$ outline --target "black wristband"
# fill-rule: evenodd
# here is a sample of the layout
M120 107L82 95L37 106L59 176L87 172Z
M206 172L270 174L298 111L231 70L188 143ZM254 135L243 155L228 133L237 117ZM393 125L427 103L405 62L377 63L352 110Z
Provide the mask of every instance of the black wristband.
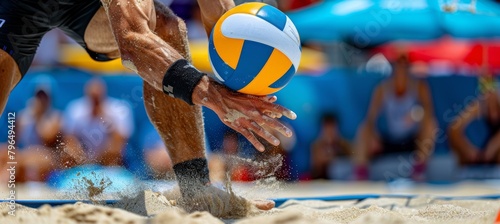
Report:
M172 167L176 176L181 193L183 197L189 197L201 189L209 185L210 181L209 176L208 164L206 159L198 158L200 159L196 159L190 160L176 164Z
M188 104L193 105L192 96L194 89L201 79L205 74L198 70L185 59L180 59L172 64L167 71L163 79L163 91L169 95L173 97L181 99L188 103Z

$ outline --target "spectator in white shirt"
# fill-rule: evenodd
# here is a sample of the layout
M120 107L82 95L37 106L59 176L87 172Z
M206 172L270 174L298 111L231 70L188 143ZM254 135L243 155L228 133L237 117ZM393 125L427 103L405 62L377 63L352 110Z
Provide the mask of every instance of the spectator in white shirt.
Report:
M134 131L133 118L131 108L127 102L107 96L105 83L98 78L94 78L87 83L85 87L85 96L70 103L65 112L63 129L66 136L65 139L67 143L66 152L72 157L73 163L77 165L89 163L95 163L107 166L115 166L123 164L123 158L122 153L128 139Z

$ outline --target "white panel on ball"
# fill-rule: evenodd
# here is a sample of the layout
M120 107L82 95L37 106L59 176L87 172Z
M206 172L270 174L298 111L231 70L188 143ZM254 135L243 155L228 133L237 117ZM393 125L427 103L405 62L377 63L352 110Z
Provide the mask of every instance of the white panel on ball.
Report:
M268 22L260 18L253 15L245 14L233 14L226 18L222 24L221 29L222 34L227 37L232 38L248 40L264 44L276 48L288 57L292 62L296 69L297 69L300 62L301 54L301 50L297 40ZM289 27L294 25L287 22ZM261 35L264 33L268 34L270 35Z

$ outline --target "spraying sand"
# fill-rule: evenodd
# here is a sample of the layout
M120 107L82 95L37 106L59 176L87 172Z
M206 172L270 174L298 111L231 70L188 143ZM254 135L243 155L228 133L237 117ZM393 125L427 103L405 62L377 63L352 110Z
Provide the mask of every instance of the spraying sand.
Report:
M370 223L408 223L412 224L439 223L493 223L500 208L500 200L445 200L437 199L431 195L442 195L451 196L499 194L498 183L476 182L467 182L446 186L415 185L404 184L398 187L379 182L339 182L319 181L288 184L279 183L272 174L274 170L268 170L263 168L279 166L274 160L265 161L270 164L239 160L234 161L241 163L251 163L261 178L250 184L225 185L225 190L214 188L207 194L196 195L191 199L212 208L213 213L195 211L197 206L188 206L181 200L178 190L171 189L167 192L158 192L138 190L135 194L129 193L124 189L119 190L125 195L129 195L113 205L102 205L78 203L52 207L48 205L35 209L17 205L15 216L10 215L9 203L0 203L0 223L24 224L83 223L151 224L172 223L236 223L245 224L256 223L260 224L273 223L343 223L365 224ZM289 200L280 206L269 211L259 211L238 195L254 199L261 199L273 197L313 197L329 195L368 194L376 194L410 194L428 195L411 199L389 197L373 199L333 201L307 200ZM79 192L85 192L86 198L98 203L98 199L107 198L101 195L110 184L110 180L91 173L91 179L78 175L75 183L85 189L75 189ZM18 186L18 199L34 198L32 194L34 189L27 186ZM36 191L42 199L54 198L50 192L54 190L36 185ZM2 189L0 185L0 193L4 193L7 189Z
M387 223L413 223L417 224L430 223L493 223L500 205L500 201L480 200L470 200L452 201L434 200L430 198L418 198L410 200L389 198L369 199L359 203L352 201L329 202L312 200L306 201L290 200L279 207L267 212L260 212L253 210L240 219L219 219L206 212L197 212L187 213L182 209L174 205L173 201L168 199L165 195L148 191L144 191L135 197L123 200L111 207L79 203L54 207L45 205L37 209L33 209L18 205L15 216L8 215L8 203L0 203L0 217L1 223L35 223L39 224L66 223L116 223L120 224L151 223L224 223L231 222L244 224L257 223L261 224L268 223Z

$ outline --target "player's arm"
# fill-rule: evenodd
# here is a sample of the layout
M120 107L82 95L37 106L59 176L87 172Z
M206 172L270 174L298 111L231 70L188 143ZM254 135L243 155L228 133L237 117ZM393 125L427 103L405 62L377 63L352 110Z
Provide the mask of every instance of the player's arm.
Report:
M264 147L252 133L259 135L276 146L280 141L261 126L266 125L287 136L291 136L293 132L274 118L284 115L294 120L296 115L290 110L275 104L276 98L257 97L236 93L203 75L182 58L177 51L155 34L152 30L155 25L155 15L153 1L106 0L102 0L118 45L124 65L137 72L144 80L157 89L168 93L189 103L205 106L213 110L224 123L242 134L258 149L262 151ZM205 5L211 3L207 1Z
M227 11L235 6L234 1L232 0L198 0L198 3L200 7L202 21L205 29L208 34L209 34L219 18Z
M283 115L295 120L296 115L292 112L278 105L273 105L277 98L259 97L248 96L230 91L225 88L216 82L205 77L200 83L197 88L196 94L193 94L193 102L206 106L216 112L225 124L239 132L247 138L259 151L263 151L264 147L254 135L252 131L262 137L273 145L277 145L281 142L271 134L272 132L265 129L262 125L266 124L272 129L274 129L286 136L291 138L292 132L288 128L274 119ZM203 24L208 36L209 36L218 19L227 11L235 6L234 0L198 0ZM209 101L208 95L214 96L213 101ZM223 99L224 95L231 96L228 100Z
M119 48L122 62L124 66L136 72L147 82L158 90L163 91L162 84L165 73L171 64L176 61L183 58L176 50L153 32L156 25L154 2L153 0L138 1L120 0L102 0L103 5L107 13L110 24Z

